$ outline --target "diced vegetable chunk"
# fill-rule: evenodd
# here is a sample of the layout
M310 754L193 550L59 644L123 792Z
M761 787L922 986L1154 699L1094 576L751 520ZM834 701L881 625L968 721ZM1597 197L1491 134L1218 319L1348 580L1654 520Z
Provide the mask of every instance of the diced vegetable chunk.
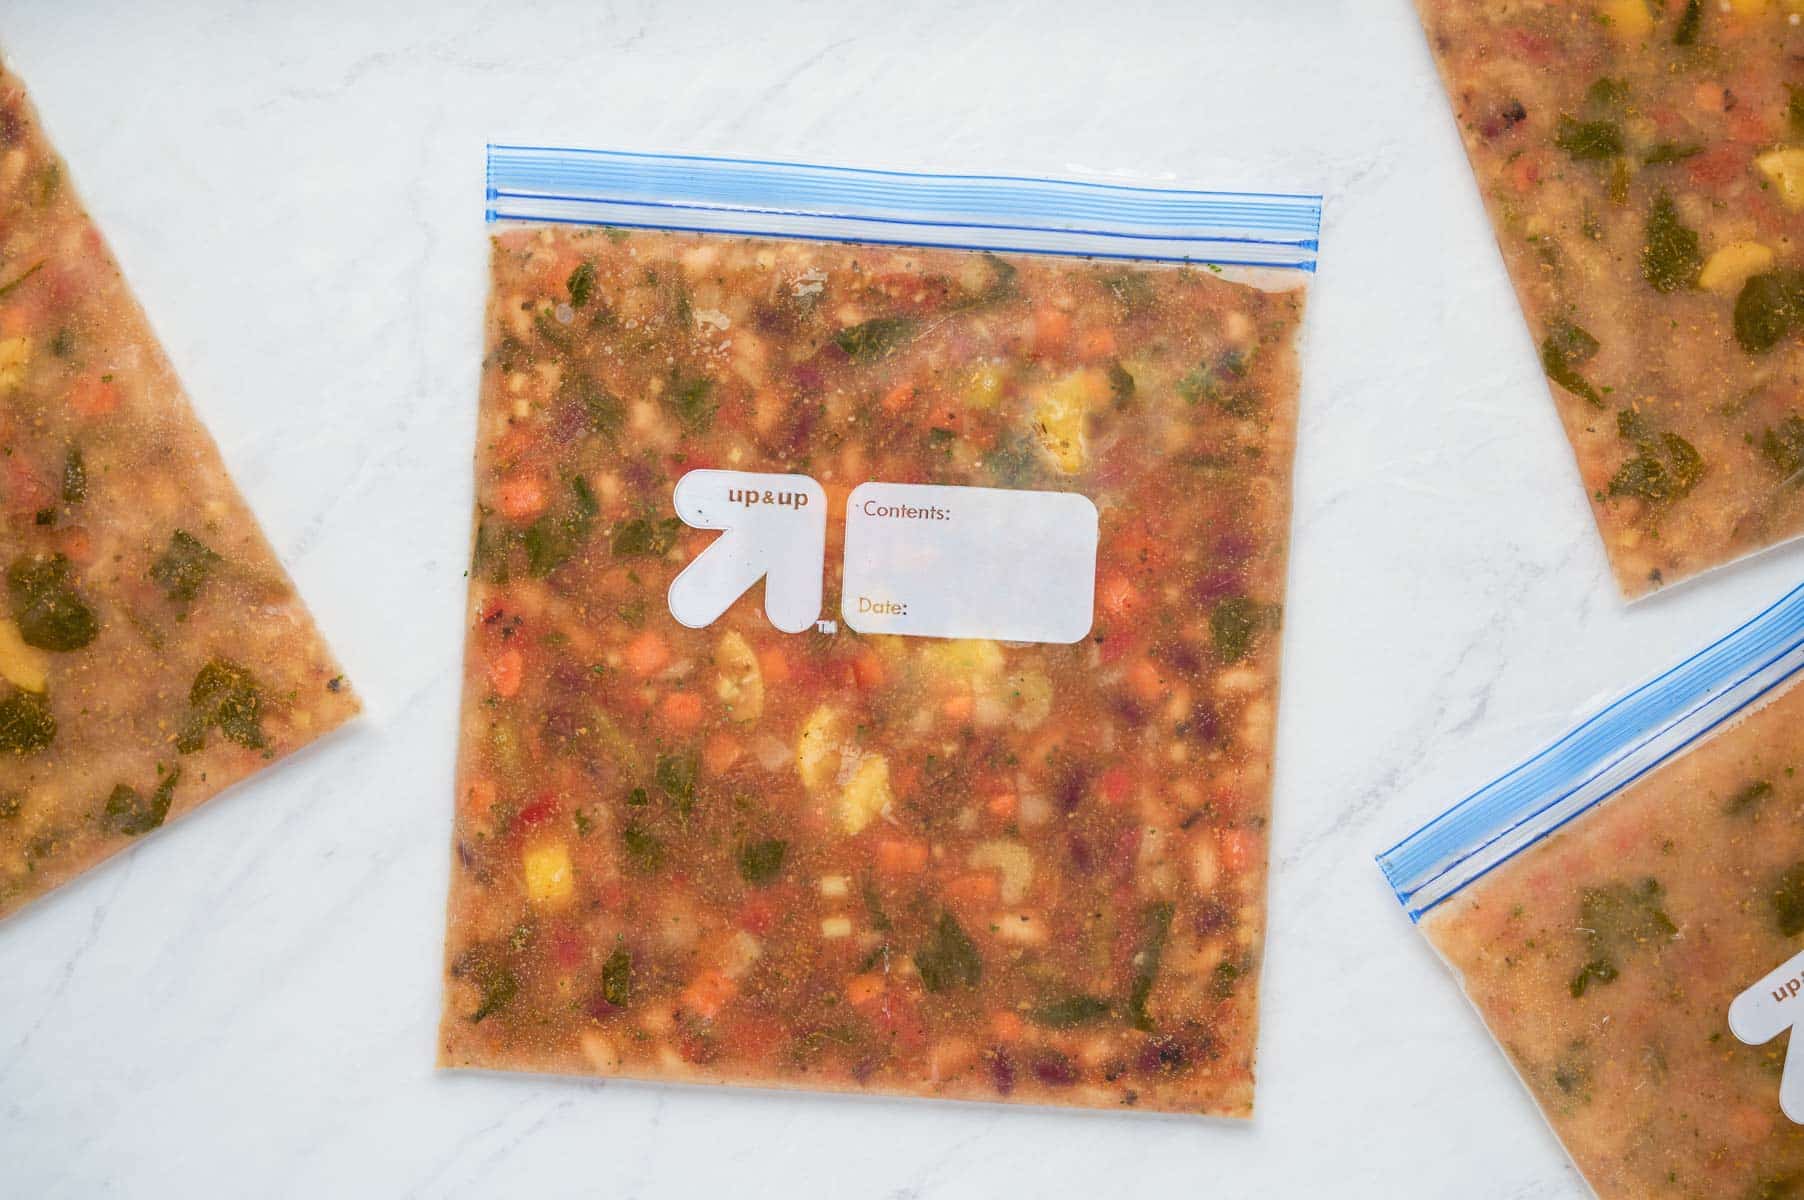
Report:
M847 730L847 723L843 711L830 705L815 709L804 723L797 741L796 764L803 784L810 792L819 792L828 787L839 774Z
M1086 369L1063 376L1047 387L1036 405L1034 413L1035 429L1044 450L1061 472L1073 474L1084 469L1088 458L1088 424L1090 412L1109 398L1111 391L1107 376L1099 370Z
M560 842L533 847L526 850L523 857L527 895L536 904L557 905L568 901L574 893L574 875L568 845Z
M1737 241L1724 246L1713 253L1705 263L1698 280L1699 286L1710 291L1725 293L1737 291L1750 277L1766 270L1774 263L1774 252L1759 241Z
M24 641L16 624L10 621L0 621L0 675L15 686L30 692L41 693L45 690L48 678L49 660L47 655Z
M716 648L715 657L718 671L714 691L733 720L740 722L755 722L762 716L764 709L764 683L757 656L747 639L737 631L729 631L722 635Z
M839 800L838 810L841 829L849 835L857 834L886 811L893 801L888 760L880 755L867 755L859 761Z
M1756 157L1755 164L1773 185L1785 207L1792 211L1804 210L1804 148L1788 148L1770 151Z

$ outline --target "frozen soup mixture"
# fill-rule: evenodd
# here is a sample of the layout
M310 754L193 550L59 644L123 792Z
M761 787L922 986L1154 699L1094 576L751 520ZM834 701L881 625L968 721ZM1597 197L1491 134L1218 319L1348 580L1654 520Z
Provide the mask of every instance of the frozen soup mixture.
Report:
M16 78L0 69L0 650L0 916L15 910L353 716L359 705L226 470Z
M443 1064L1244 1114L1251 1109L1275 691L1295 408L1299 295L1230 284L1207 269L551 226L507 231L493 241L442 1053ZM703 629L677 624L666 603L672 579L717 537L674 515L677 481L701 468L797 474L819 481L827 519L823 618L838 617L847 495L869 481L1081 493L1100 514L1093 625L1070 644L858 634L842 621L784 634L766 617L759 585Z
M1633 597L1804 532L1804 408L1797 386L1804 359L1804 33L1798 0L1417 0L1423 21L1620 587Z
M1748 1046L1730 1032L1728 1010L1738 995L1804 947L1804 688L1795 687L1469 886L1424 919L1423 930L1451 966L1587 1179L1600 1196L1768 1200L1804 1194L1804 1128L1789 1121L1779 1107L1779 1081L1789 1038Z

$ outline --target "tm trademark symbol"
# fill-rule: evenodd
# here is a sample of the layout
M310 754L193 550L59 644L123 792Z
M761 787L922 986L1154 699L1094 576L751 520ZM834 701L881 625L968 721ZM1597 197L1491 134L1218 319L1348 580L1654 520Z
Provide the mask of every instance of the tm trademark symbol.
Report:
M838 633L838 623L833 620L819 620L815 622L815 628L819 633L832 635Z

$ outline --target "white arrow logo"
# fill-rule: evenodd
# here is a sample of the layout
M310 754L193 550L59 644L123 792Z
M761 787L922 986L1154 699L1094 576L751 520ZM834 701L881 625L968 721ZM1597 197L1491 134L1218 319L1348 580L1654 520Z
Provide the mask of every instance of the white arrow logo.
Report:
M772 625L783 632L798 633L810 627L821 614L825 553L826 503L822 486L807 476L703 469L689 472L675 485L674 504L678 517L693 528L726 531L674 579L668 593L668 607L678 623L698 629L712 624L762 577L765 581L765 612Z
M1796 1027L1804 1018L1804 952L1800 952L1739 995L1729 1007L1728 1024L1733 1034L1746 1045L1761 1045L1792 1029L1780 1083L1780 1108L1793 1123L1804 1125L1804 1050L1800 1050L1800 1036Z

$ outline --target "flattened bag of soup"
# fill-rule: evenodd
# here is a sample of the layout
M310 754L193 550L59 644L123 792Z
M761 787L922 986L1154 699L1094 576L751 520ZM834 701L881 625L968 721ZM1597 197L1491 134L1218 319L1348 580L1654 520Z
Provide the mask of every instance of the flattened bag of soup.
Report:
M1727 636L1610 705L1382 855L1379 862L1405 909L1451 968L1594 1191L1601 1197L1785 1197L1804 1190L1804 1054L1790 1028L1804 1015L1804 690L1804 586Z
M18 911L352 719L361 706L224 463L16 74L0 65L0 572L0 919Z
M1319 228L1319 200L998 177L942 176L635 154L490 148L491 275L479 412L475 527L440 1057L442 1065L1247 1115L1251 1109L1273 734L1297 397L1296 341Z
M1804 280L1797 254L1804 210L1804 6L1792 0L1415 0L1620 591L1632 599L1804 534L1804 422L1796 382L1804 362Z

